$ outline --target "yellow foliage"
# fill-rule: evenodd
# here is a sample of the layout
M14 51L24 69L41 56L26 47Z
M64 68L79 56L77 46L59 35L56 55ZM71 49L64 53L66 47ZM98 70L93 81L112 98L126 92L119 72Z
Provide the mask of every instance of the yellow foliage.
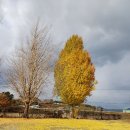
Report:
M94 84L95 78L94 74L95 72L95 68L91 61L91 58L88 52L84 50L83 49L83 43L82 38L77 35L73 35L67 42L64 49L62 50L60 54L59 59L56 63L55 68L55 76L54 74L55 80L55 90L58 96L59 95L61 97L62 101L70 105L77 105L83 102L87 95L88 97L93 89L94 91Z

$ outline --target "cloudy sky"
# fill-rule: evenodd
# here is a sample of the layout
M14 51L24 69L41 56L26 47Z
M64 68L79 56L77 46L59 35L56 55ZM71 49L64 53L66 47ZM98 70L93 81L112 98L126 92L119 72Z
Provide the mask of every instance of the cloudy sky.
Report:
M96 89L92 94L92 95L88 100L89 103L100 106L110 108L119 108L130 107L130 0L54 0L0 0L0 57L7 57L12 51L14 47L20 45L20 39L25 36L31 25L32 25L36 22L37 18L40 18L41 22L46 25L50 26L53 43L58 52L64 45L66 40L73 34L78 34L83 37L85 49L89 51L92 57L93 62L96 67L96 78L98 81L98 86L97 84ZM49 93L46 93L46 98L50 97L53 86L53 84L45 90ZM0 90L7 90L8 88L2 86ZM55 56L56 58L58 54L56 52Z

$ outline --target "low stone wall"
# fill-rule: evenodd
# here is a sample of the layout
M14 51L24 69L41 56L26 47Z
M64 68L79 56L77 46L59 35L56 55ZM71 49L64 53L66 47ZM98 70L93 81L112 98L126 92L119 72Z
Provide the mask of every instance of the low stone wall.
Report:
M122 118L121 114L111 113L102 112L90 111L80 111L77 115L77 119L90 119L105 120L118 120ZM56 111L44 110L37 110L33 111L30 111L29 117L32 118L70 118L70 114L69 111L63 110L65 111L61 110ZM23 113L6 113L6 117L13 118L21 118Z
M91 119L104 120L118 120L122 118L120 114L116 114L115 112L115 114L113 113L99 112L83 111L80 111L79 114L79 118Z

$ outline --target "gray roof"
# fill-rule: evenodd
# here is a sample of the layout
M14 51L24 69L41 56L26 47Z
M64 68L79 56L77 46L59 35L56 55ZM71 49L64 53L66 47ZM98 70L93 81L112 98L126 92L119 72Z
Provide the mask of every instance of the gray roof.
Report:
M130 108L126 108L123 110L130 110Z

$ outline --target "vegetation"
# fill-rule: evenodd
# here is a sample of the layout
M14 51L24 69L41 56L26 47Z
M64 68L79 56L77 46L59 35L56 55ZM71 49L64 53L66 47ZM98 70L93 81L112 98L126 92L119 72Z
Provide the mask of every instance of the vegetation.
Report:
M50 44L50 39L48 35L48 32L47 27L41 28L39 30L39 25L37 24L31 33L30 39L28 39L26 40L24 45L22 45L18 50L17 48L16 53L13 57L10 62L8 71L7 76L9 85L16 91L21 99L25 106L23 117L28 118L29 116L29 107L38 97L43 89L43 87L47 84L48 80L48 76L50 71L49 68L49 63L52 51L49 44Z
M72 129L79 130L128 130L130 129L130 125L129 122L121 121L104 121L92 120L88 120L80 119L82 120L68 119L69 120L63 119L32 119L28 120L24 119L9 119L1 118L0 121L0 130L33 130L74 130Z
M7 91L8 92L1 92L6 95L10 101L12 101L14 97L14 95Z
M82 38L77 35L73 35L66 43L65 47L61 52L58 60L56 63L54 73L55 71L55 76L54 74L55 80L55 91L58 96L60 96L63 102L69 104L72 108L72 114L74 106L81 104L86 98L86 97L91 95L91 92L94 88L95 82L95 78L94 74L95 72L95 68L93 64L92 63L91 58L89 54L83 47L83 43Z
M10 105L11 101L8 96L4 93L0 93L0 107L2 108L3 116L5 116L5 111L6 107L8 107Z

